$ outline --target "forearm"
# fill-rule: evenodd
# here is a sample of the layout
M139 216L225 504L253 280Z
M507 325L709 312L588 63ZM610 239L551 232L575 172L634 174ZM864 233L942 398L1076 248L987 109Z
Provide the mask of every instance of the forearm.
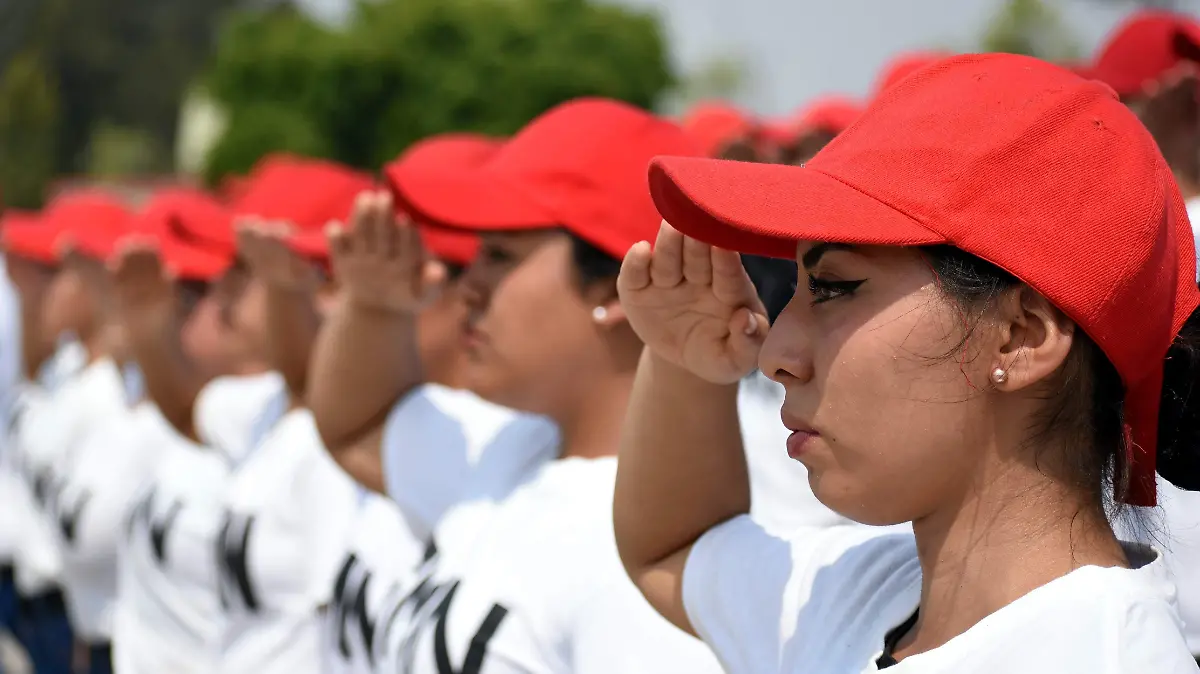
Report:
M292 396L298 400L305 400L307 393L309 364L320 327L320 320L315 309L312 292L305 290L297 290L271 286L267 290L266 313L270 366L282 375Z
M730 518L750 511L750 491L748 473L738 420L737 385L715 385L656 357L647 348L639 365L623 430L614 504L614 526L622 561L634 576L688 548L705 531Z
M343 301L317 337L312 366L308 400L322 438L328 448L335 453L348 447L383 423L389 410L398 400L424 380L416 339L416 316L410 313L369 308Z
M54 340L47 338L43 333L41 323L40 297L36 302L22 303L21 312L21 341L22 373L27 381L35 381L43 365L54 355Z
M165 419L183 436L195 440L199 440L194 425L194 409L197 397L209 378L184 353L180 339L181 329L179 317L171 310L147 310L128 318L126 324L131 351L142 373L148 397L158 408Z

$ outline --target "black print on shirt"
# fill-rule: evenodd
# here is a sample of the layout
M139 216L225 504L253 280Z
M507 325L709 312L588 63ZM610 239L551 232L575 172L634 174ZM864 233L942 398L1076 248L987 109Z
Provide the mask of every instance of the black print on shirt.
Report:
M91 498L91 493L84 490L72 504L60 503L58 510L58 523L64 540L69 544L75 544L78 522Z
M486 661L490 642L509 613L507 608L499 604L494 604L480 624L471 640L462 664L457 669L451 661L447 644L447 620L460 585L460 579L435 584L432 577L437 565L436 548L432 547L428 551L422 581L405 597L391 614L391 621L403 616L411 616L412 623L400 647L401 672L411 672L422 643L421 636L432 630L433 657L438 674L480 674Z
M374 640L376 621L368 612L367 597L372 577L371 571L354 554L350 554L340 570L335 583L332 623L341 657L348 660L351 655L352 635L356 630L361 639L367 660L374 666Z
M256 592L249 577L247 562L247 552L255 518L234 513L226 513L217 541L217 557L222 607L228 610L239 606L250 612L257 612L260 607Z
M128 524L128 534L131 540L136 537L144 534L148 536L152 553L156 562L160 567L166 564L169 535L179 514L183 507L183 503L178 500L173 501L165 513L160 516L156 516L154 510L154 503L156 496L156 492L152 490L140 501L131 513Z

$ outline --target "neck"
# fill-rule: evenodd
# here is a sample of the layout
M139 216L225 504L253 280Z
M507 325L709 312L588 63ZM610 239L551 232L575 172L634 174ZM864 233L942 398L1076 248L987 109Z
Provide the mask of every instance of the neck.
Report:
M1101 507L1089 497L1041 474L1036 466L1023 464L983 478L968 488L958 503L913 523L923 577L919 623L909 634L904 650L914 653L936 648L1027 593L1085 565L1124 566L1129 565Z
M552 415L559 427L562 437L562 447L561 458L598 458L616 455L621 431L627 408L633 380L633 373L620 372L587 380L585 395L574 401L565 409Z

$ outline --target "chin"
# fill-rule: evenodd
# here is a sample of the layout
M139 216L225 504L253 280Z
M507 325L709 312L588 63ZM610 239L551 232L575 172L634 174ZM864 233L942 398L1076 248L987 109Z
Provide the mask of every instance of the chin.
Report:
M883 491L866 488L864 484L845 475L833 475L809 470L809 483L815 497L825 506L836 513L855 522L870 526L889 526L909 521L880 497Z

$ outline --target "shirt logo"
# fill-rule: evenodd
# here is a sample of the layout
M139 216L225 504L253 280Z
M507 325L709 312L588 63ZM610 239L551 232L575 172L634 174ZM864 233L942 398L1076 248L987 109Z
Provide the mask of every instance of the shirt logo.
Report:
M226 512L217 540L217 562L220 581L220 596L222 607L228 610L239 608L253 613L260 609L258 596L249 576L247 562L247 553L255 517Z

